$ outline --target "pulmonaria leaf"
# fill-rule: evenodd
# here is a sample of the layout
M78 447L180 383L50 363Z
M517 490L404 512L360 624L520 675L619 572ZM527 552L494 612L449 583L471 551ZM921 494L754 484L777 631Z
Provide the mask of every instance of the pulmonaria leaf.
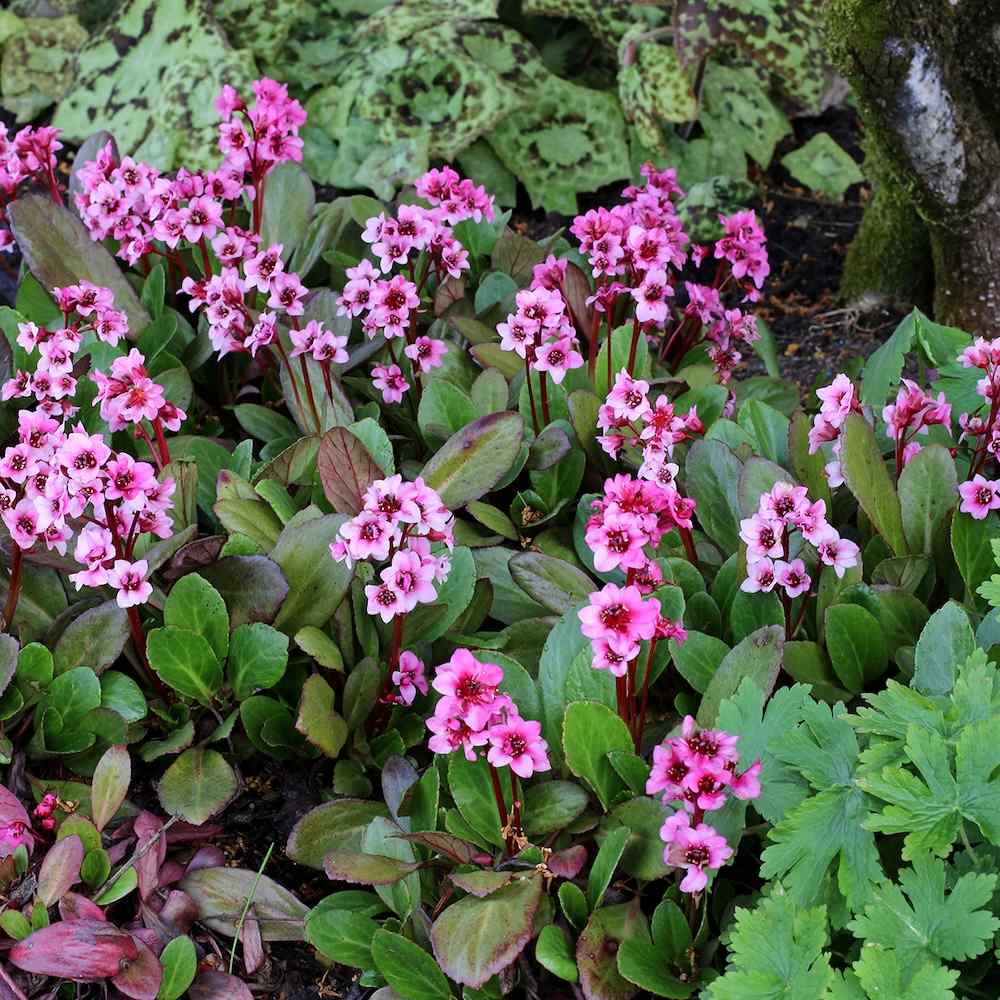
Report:
M77 76L72 91L59 103L53 122L69 140L83 141L98 123L113 133L120 149L168 170L181 164L190 169L213 168L220 160L217 144L218 117L211 99L226 82L245 92L257 74L250 53L233 49L210 13L211 6L202 0L127 0L113 21L91 38L77 53Z
M750 0L679 0L675 9L675 44L683 63L693 66L704 60L718 46L733 46L762 67L774 73L788 95L808 109L817 111L822 108L832 77L826 58L822 39L824 0L770 0L766 4Z
M795 178L815 191L840 201L849 186L864 181L864 175L852 157L826 132L814 136L804 145L783 157L781 162Z
M22 21L13 35L3 45L3 56L0 65L0 90L5 108L15 114L19 121L29 121L65 95L73 85L75 52L86 42L88 35L75 16L28 18Z
M728 944L729 962L726 972L709 986L705 994L707 1000L744 1000L748 997L794 997L800 1000L822 1000L832 977L828 956L823 952L827 941L827 919L825 906L802 910L778 884L772 896L763 900L753 910L737 907L735 917L735 926Z
M534 101L509 115L488 134L487 139L504 165L523 181L534 206L571 215L577 212L576 195L630 177L627 134L621 106L617 96L574 84L555 76L550 76L538 85Z
M648 30L644 22L626 32L620 47L618 80L619 94L626 119L633 124L642 143L651 150L663 153L667 152L662 123L667 122L688 122L698 117L698 102L692 88L689 73L681 64L672 45L645 41L640 37Z
M711 137L719 137L743 149L762 167L768 167L777 143L792 130L789 120L771 99L764 87L750 69L733 67L712 63L705 72L703 88L703 105L700 121L706 133Z
M522 6L525 13L553 17L564 17L580 21L609 49L616 50L626 32L633 27L637 17L633 10L619 0L525 0ZM642 12L649 16L643 20L643 27L647 29L668 16L665 12L648 10Z
M273 64L278 58L298 20L299 9L306 5L297 0L270 0L266 5L253 0L215 0L212 12L230 38L238 38L241 49L250 50L262 66Z

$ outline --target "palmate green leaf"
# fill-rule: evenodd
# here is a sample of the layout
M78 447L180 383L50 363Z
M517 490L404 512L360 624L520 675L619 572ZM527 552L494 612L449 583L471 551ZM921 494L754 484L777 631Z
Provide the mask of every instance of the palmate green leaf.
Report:
M898 883L884 882L874 888L871 901L849 926L856 936L868 942L895 949L905 965L912 967L928 959L963 961L980 955L990 944L1000 922L988 909L997 883L997 874L963 874L946 894L945 863L927 854L920 854L913 859L912 867L900 869Z
M866 997L870 1000L882 1000L890 997L894 1000L954 1000L955 995L952 988L957 981L959 973L934 962L926 962L916 970L905 964L895 950L869 945L864 948L853 969L863 993L833 993L831 1000L847 1000L856 997Z
M777 690L765 707L765 695L751 679L744 679L735 695L721 704L717 724L726 731L738 735L741 760L748 763L760 759L763 765L761 773L761 794L753 803L756 810L770 822L776 823L793 807L801 802L808 793L808 784L799 772L770 752L771 745L786 734L802 720L805 705L810 701L808 685L798 684Z
M806 703L803 708L804 721L784 739L775 744L772 752L781 761L800 772L816 792L789 811L767 836L773 843L763 852L761 873L764 878L782 878L791 898L800 906L808 906L820 898L825 875L833 866L840 891L853 909L863 905L872 885L882 875L873 835L861 825L870 813L864 794L853 776L858 754L857 740L841 709L835 713L823 703Z
M782 158L781 162L793 177L818 193L840 201L848 187L864 181L864 174L851 156L826 131L815 135L805 144Z
M985 838L992 843L1000 843L1000 780L993 773L1000 763L1000 717L993 717L963 727L953 748L941 734L912 725L908 728L905 749L907 760L916 768L917 774L902 766L888 766L878 775L859 777L858 786L885 803L880 814L872 814L866 822L867 829L890 834L905 834L903 857L909 861L927 850L945 858L958 837L963 819L977 825Z
M803 909L778 884L770 897L764 899L753 910L737 907L735 917L735 926L729 942L729 964L724 974L713 982L705 992L706 1000L817 1000L823 1000L832 977L828 956L823 952L828 939L826 906Z

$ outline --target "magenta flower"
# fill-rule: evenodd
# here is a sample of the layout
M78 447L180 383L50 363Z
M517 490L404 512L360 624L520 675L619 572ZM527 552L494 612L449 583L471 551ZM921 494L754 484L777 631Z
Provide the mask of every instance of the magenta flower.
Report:
M635 514L609 510L599 519L595 519L588 523L585 534L586 543L593 553L595 568L600 572L607 572L616 568L637 569L645 566L648 560L642 549L651 540L642 528L641 520Z
M776 572L775 563L767 557L748 561L747 570L748 576L741 584L741 590L747 593L770 592L774 587L776 582Z
M978 520L984 519L990 511L1000 509L1000 481L994 481L986 480L981 474L976 474L971 481L964 482L958 487L961 498L960 510Z
M488 734L490 746L487 756L488 762L495 767L510 766L512 771L520 777L526 779L536 772L543 772L550 769L546 740L541 738L541 722L523 720L517 716L505 722L490 728Z
M418 692L423 695L427 694L429 689L424 670L424 664L416 655L409 651L403 651L400 655L397 668L391 675L391 680L398 690L398 696L402 703L408 705L412 704Z
M392 364L388 365L375 365L372 370L374 387L380 391L385 402L392 404L399 403L410 387L398 365Z
M661 829L660 835L667 845L664 851L664 862L670 865L686 869L687 873L680 884L681 891L691 893L701 892L707 886L707 870L720 868L733 854L726 840L708 824L700 823L692 828L686 813L680 812L668 818Z
M108 573L108 583L118 591L116 601L120 608L128 608L146 602L152 593L152 585L147 581L148 564L144 559L134 562L118 559Z
M479 730L488 724L491 715L495 710L493 703L497 692L497 687L503 679L503 670L497 664L479 662L467 649L460 648L455 651L450 661L437 669L433 683L434 689L445 696L439 704L446 703L449 714L461 715L472 729Z
M612 649L624 655L632 649L638 641L652 639L660 613L660 603L654 599L645 600L636 586L619 587L608 583L603 589L590 595L590 603L578 612L583 634L592 639L606 640Z
M778 560L774 565L776 581L784 588L787 597L793 599L808 592L811 580L801 559L796 559L789 562Z
M440 366L447 351L447 347L444 341L425 336L420 336L411 344L404 349L404 353L411 361L416 372L427 373Z
M817 551L821 560L824 564L832 567L838 578L842 578L846 570L858 564L860 548L853 541L840 537L836 530L828 526L828 530L820 539L817 545Z
M783 554L782 543L784 528L781 522L769 516L762 511L740 522L740 537L746 543L748 550L748 558L779 557Z

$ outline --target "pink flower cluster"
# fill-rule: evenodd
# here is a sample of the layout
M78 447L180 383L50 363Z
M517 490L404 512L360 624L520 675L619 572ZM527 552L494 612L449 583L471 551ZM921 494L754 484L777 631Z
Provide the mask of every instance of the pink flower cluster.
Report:
M653 405L649 399L649 382L632 378L624 368L616 376L614 385L598 414L598 427L603 432L597 439L604 451L612 458L618 458L621 449L627 446L642 449L642 462L638 474L640 478L655 482L667 489L672 488L679 467L669 461L675 446L705 431L694 405L685 416L676 414L672 402L662 393Z
M83 280L79 285L53 289L52 293L67 325L57 330L48 330L30 322L18 324L17 344L28 352L38 351L35 372L18 371L0 388L0 400L34 397L41 412L70 417L78 411L72 402L78 383L73 373L75 358L88 332L114 347L129 330L125 314L114 308L112 291ZM97 399L101 415L114 433L131 425L136 425L138 435L150 440L142 422L149 421L158 437L164 428L177 431L186 417L185 413L166 399L162 388L149 377L142 354L134 347L128 355L114 359L109 376L97 370L90 375L98 387ZM70 324L69 319L75 313L78 322Z
M453 546L453 515L443 505L437 493L419 478L412 482L405 482L399 474L370 484L363 497L364 507L358 514L341 526L338 538L329 546L333 559L351 566L358 561L370 560L389 563L380 571L380 582L365 586L369 614L378 615L386 622L411 611L420 603L432 603L437 597L436 584L446 580L451 567L448 554L432 554L431 543L442 543L450 550Z
M683 722L680 736L668 739L654 749L651 773L646 784L647 795L660 795L664 804L679 802L681 807L664 822L659 835L665 843L664 860L669 865L687 869L679 888L685 892L701 892L707 884L707 870L720 868L732 855L732 850L712 826L703 822L704 813L724 807L728 794L743 800L757 798L761 791L759 777L762 766L760 761L755 762L742 772L738 771L740 757L737 747L738 738L725 732L699 729L693 717L687 716Z
M767 492L761 495L757 514L740 522L740 536L747 546L747 578L741 583L741 590L748 593L769 592L779 585L790 600L808 593L812 581L801 558L790 559L790 535L793 530L799 531L804 541L813 546L818 554L820 562L833 568L839 579L848 568L857 564L859 549L856 544L844 538L827 522L825 500L809 501L806 488L779 481Z
M567 262L550 255L545 262L535 265L532 280L528 288L517 292L515 298L516 310L497 326L502 349L514 352L525 361L525 368L547 374L558 384L562 382L567 372L583 365L583 357L576 349L576 332L563 291Z
M809 454L815 454L823 444L832 442L833 460L825 466L825 473L829 483L833 488L843 484L843 478L840 463L841 433L847 418L852 412L861 412L861 405L853 383L846 374L838 374L830 385L816 391L821 403L820 411L814 419L809 434Z
M301 160L302 142L297 133L307 116L299 103L289 98L286 87L266 78L253 83L256 101L250 108L227 84L216 104L225 119L220 126L220 147L225 157L218 170L195 174L181 168L173 178L127 156L118 163L111 141L100 151L96 159L82 166L78 173L81 189L75 200L80 215L94 240L114 239L119 243L117 254L133 265L151 253L161 253L156 244L175 250L182 240L204 247L224 230L223 211L225 202L235 202L245 193L255 201L255 213L259 213L264 180L273 165L286 160Z
M13 201L22 187L29 184L42 182L46 184L54 200L61 203L55 175L57 161L56 152L63 147L58 141L59 130L51 127L25 127L10 138L6 125L0 121L0 251L10 251L14 244L13 235L5 223L5 207Z
M59 798L53 793L49 792L44 795L33 811L33 815L39 819L39 825L46 830L54 830L55 822L54 812L59 805Z
M509 766L514 774L523 779L550 769L547 743L541 736L541 723L522 719L512 698L497 691L504 678L503 669L496 664L479 662L468 649L458 648L447 663L437 667L432 686L441 696L427 724L432 733L427 745L435 753L448 754L461 747L470 762L477 760L479 747L488 747L486 758L494 768Z
M598 287L587 301L599 313L607 316L610 336L615 303L625 294L633 301L635 326L647 334L667 329L675 313L670 303L677 297L677 275L689 261L687 236L677 214L676 202L686 196L677 184L675 170L658 171L647 163L641 170L646 179L644 186L626 188L623 203L608 209L593 209L575 219L571 228L591 266ZM769 269L765 236L753 211L719 217L725 233L714 245L714 257L718 263L712 284L684 282L687 301L675 325L660 340L660 356L678 361L703 337L720 382L726 385L742 356L735 345L753 343L759 336L754 318L735 308L727 308L720 294L731 284L743 292L743 301L756 301ZM695 246L690 252L690 262L699 269L709 255L709 247Z
M400 655L396 668L391 674L390 678L391 682L396 688L396 692L390 692L384 700L390 703L409 705L413 703L418 692L423 695L427 694L429 689L425 674L425 665L415 654L409 651L403 651Z
M175 487L173 480L158 480L153 466L111 449L100 434L89 434L82 424L68 425L77 408L61 386L54 393L43 391L37 370L25 383L39 404L35 409L18 411L18 441L0 456L0 512L12 539L21 551L29 551L38 542L64 555L80 520L73 557L85 568L69 577L78 586L113 586L120 606L127 607L146 601L152 590L145 560L132 561L135 543L143 533L166 539L173 532L169 512ZM97 383L101 414L117 430L133 424L156 456L159 452L141 422L151 420L158 440L164 447L163 426L177 427L185 416L163 398L162 389L146 376L142 355L134 349L127 357L114 360L110 376L95 371L90 377ZM110 291L83 284L52 292L67 318L72 312L91 321L48 332L28 323L19 325L18 343L27 350L38 350L42 360L68 373L85 332L99 322L100 308L113 313ZM11 381L19 384L25 379L24 372ZM25 393L7 391L4 398Z
M410 387L392 342L405 338L404 352L415 375L424 374L441 365L445 349L444 342L416 334L416 317L424 290L432 278L439 287L448 278L458 279L469 267L468 252L455 237L452 227L465 220L495 219L493 199L486 191L447 166L427 172L416 183L416 191L429 205L401 204L394 215L383 213L368 219L361 237L369 244L379 267L366 258L346 271L348 280L338 299L338 315L362 318L362 329L369 339L382 335L388 346L392 362L377 364L373 369L374 384L386 403L399 403ZM387 277L398 266L406 271Z

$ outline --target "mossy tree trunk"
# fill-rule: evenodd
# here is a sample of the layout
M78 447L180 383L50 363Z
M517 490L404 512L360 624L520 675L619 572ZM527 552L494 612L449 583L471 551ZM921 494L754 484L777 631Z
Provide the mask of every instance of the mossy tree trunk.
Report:
M866 268L870 268L875 290L884 290L887 276L906 294L905 269L913 269L913 288L919 286L923 248L920 220L926 225L933 267L935 312L938 319L980 335L995 336L1000 332L1000 4L995 0L831 0L830 35L834 56L859 97L869 154L874 160L877 192L849 261L846 290L851 295L863 289Z

